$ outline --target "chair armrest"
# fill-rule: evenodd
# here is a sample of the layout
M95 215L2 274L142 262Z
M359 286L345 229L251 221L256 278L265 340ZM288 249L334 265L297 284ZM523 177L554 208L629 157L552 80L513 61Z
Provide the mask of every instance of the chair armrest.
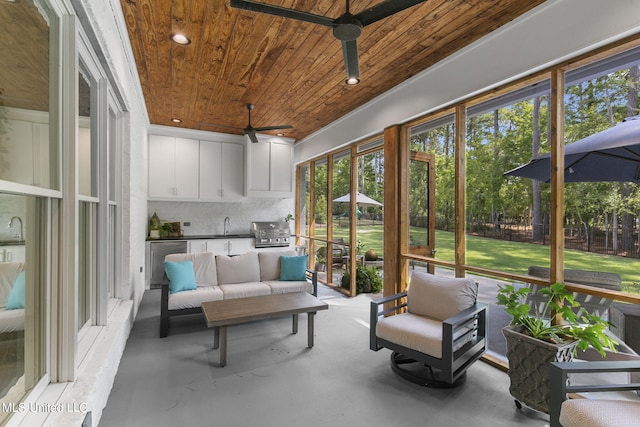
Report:
M486 313L488 305L484 303L475 303L474 305L466 309L443 321L443 325L444 324L455 326L459 324L467 321L475 316L484 312Z
M488 305L484 303L480 303L476 302L474 305L446 319L442 323L443 358L454 357L454 350L455 344L461 340L468 342L483 342L486 336L487 326L487 315Z
M317 272L313 270L307 269L306 270L306 274L310 275L312 286L313 284L313 295L317 297Z
M383 297L370 302L370 349L374 351L379 351L382 347L377 345L376 327L379 317L398 311L407 306L406 301L401 303L400 300L407 296L407 291ZM399 301L391 308L380 310L380 306L395 301Z
M640 390L640 383L614 384L569 385L567 380L570 373L587 373L640 372L640 360L632 361L594 361L586 362L582 361L570 362L551 362L549 374L550 378L550 427L561 427L559 419L562 402L567 399L567 393L592 392L621 391L627 391Z

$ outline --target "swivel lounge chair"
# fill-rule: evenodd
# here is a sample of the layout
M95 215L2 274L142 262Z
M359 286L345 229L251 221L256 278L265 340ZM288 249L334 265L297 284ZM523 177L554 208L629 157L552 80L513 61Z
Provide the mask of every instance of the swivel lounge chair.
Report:
M477 302L478 285L471 279L440 277L421 272L413 272L408 291L371 301L370 322L370 350L377 351L384 347L392 350L391 359L391 369L403 378L420 385L441 388L455 387L464 383L467 369L486 351L487 305Z
M595 361L551 362L550 367L550 427L627 427L638 426L640 421L640 360L630 360L623 361ZM584 379L568 378L572 374L584 374Z

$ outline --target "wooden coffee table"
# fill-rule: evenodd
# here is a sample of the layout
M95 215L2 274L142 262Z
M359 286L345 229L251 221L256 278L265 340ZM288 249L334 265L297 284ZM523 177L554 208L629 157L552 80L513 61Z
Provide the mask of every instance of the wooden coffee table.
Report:
M291 314L293 318L292 334L296 334L298 329L298 313L308 313L308 347L312 349L314 342L314 316L316 311L328 309L328 305L323 301L306 292L250 297L219 301L202 302L202 308L207 326L214 328L214 349L220 348L220 367L224 367L226 363L227 347L227 326L229 325L270 318Z

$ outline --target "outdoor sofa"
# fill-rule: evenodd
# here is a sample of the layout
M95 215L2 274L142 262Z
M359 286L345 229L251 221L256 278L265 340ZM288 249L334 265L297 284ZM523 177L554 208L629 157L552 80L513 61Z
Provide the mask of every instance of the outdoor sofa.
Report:
M203 312L201 306L202 302L298 292L308 292L317 296L317 273L307 269L307 255L298 256L294 250L249 252L237 256L215 255L209 252L166 255L165 267L170 283L162 286L161 301L160 337L167 337L170 317Z

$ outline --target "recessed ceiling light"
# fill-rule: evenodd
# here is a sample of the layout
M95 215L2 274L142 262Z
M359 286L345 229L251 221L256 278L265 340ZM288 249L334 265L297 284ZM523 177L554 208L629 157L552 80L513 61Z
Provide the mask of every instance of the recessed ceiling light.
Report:
M182 123L182 120L178 118L173 118L170 120L174 123Z
M350 77L352 78L349 78L344 82L348 85L355 85L359 83L360 83L360 79L359 79L355 77Z
M171 39L175 42L182 45L187 45L191 43L190 39L184 35L179 33L175 33L171 35Z
M280 133L275 134L280 137L284 135L284 134L280 132Z

